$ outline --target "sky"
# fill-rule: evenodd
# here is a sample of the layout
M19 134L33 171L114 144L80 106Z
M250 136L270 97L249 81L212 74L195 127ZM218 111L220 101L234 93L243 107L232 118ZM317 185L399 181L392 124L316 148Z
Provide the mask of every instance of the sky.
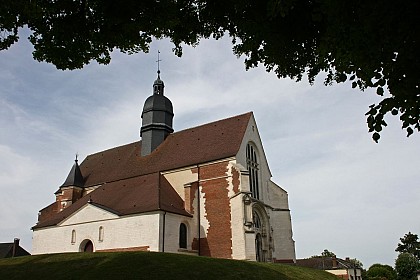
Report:
M20 238L22 247L30 251L32 239L31 227L35 225L38 211L56 200L54 193L66 178L77 153L80 159L99 151L139 140L140 116L145 99L152 94L152 85L156 77L157 50L160 51L161 78L165 83L165 95L173 102L175 131L251 111L255 116L274 181L288 191L297 259L320 254L325 248L342 258L348 257L360 259L366 268L375 263L394 265L397 254L395 250L400 237L409 232L420 234L420 171L420 137L419 133L407 138L397 117L389 116L386 120L389 124L382 133L379 145L373 142L367 128L365 115L370 105L381 100L371 91L360 92L347 83L325 87L320 76L312 87L306 80L298 83L289 79L279 79L261 67L246 71L243 57L237 58L232 52L229 37L218 40L203 40L196 48L186 46L180 59L172 53L172 44L167 40L153 41L149 54L128 55L115 51L110 64L105 66L93 62L80 70L66 71L57 70L53 65L34 61L31 54L33 48L23 35L19 42L0 55L0 242L11 242L16 237Z

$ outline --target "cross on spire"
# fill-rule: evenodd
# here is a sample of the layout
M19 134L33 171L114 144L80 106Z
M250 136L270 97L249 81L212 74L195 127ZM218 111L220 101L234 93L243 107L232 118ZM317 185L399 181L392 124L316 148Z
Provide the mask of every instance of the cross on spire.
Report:
M160 63L158 62L162 61L159 57L160 52L158 49L158 58L156 62L157 62L158 70L157 71L159 77L160 74Z

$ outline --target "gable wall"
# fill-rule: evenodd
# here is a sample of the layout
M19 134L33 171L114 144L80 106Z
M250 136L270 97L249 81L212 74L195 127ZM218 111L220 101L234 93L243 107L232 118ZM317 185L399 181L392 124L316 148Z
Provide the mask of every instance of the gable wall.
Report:
M243 168L243 170L247 170L246 153L246 148L248 143L251 142L255 145L258 158L259 158L259 176L260 196L260 200L264 202L268 201L267 196L267 190L268 184L271 178L271 173L269 169L268 163L265 155L262 143L255 120L252 116L249 122L240 148L236 157L237 161ZM249 189L242 191L250 191Z
M59 224L63 226L90 222L94 221L98 221L118 218L118 215L109 212L105 210L91 204L87 204L61 223Z
M242 166L243 170L247 170L246 153L247 144L250 142L255 146L259 161L259 182L260 200L265 206L264 208L268 216L269 226L273 228L272 237L273 246L272 255L273 261L279 260L288 262L295 260L295 244L293 239L291 219L288 202L288 195L286 191L271 181L271 174L256 123L254 118L252 117L249 122L239 151L236 157L238 166ZM252 257L252 249L254 249L254 244L249 244L254 240L248 240L247 245L248 251L247 256ZM273 211L273 209L279 208L287 211ZM248 187L242 191L250 191ZM246 238L250 238L247 233ZM247 184L241 184L244 186Z
M119 248L128 248L133 247L140 248L147 247L152 251L159 251L159 235L159 213L154 212L132 216L120 217L108 220L102 220L91 222L45 228L35 229L33 233L33 250L32 254L57 253L62 252L79 252L81 243L86 239L91 240L94 245L95 251L105 250ZM99 241L99 228L101 225L104 229L104 236L103 241ZM76 243L71 243L72 230L76 230Z

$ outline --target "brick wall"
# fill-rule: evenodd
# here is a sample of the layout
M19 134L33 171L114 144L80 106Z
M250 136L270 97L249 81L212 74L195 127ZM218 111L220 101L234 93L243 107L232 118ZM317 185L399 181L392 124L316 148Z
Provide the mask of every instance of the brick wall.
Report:
M199 173L201 192L203 193L204 209L205 210L204 217L208 220L209 226L205 237L204 235L200 241L201 248L201 255L222 258L232 258L232 238L231 223L230 200L228 194L228 190L229 186L226 173L227 173L228 161L200 167Z

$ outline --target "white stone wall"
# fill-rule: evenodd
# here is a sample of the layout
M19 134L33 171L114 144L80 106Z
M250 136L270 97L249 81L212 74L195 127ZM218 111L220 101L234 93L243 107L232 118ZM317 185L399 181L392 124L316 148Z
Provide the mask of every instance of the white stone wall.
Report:
M274 208L287 209L289 209L288 198L288 193L283 189L279 186L270 180L270 181L267 182L267 194L265 203L269 205Z
M199 210L198 201L200 201L203 206L204 199L203 194L200 193L200 199L198 196L199 194L197 190L190 195L194 197L192 204L193 217L186 217L169 213L166 214L165 221L165 245L164 252L183 253L191 253L191 246L194 238L198 238L198 215L200 210L202 211L201 216L201 220L202 226L208 226L208 223L205 218L204 207ZM175 189L181 198L185 201L185 185L198 181L198 173L192 171L193 168L198 168L195 166L163 173L165 177ZM187 224L187 251L179 249L179 227L181 223ZM205 233L203 229L200 236L203 237Z
M243 195L237 195L230 199L231 209L231 215L232 237L232 258L235 259L243 260L247 259L245 239L244 218L244 212Z
M295 248L295 243L292 237L293 236L292 232L291 217L289 211L269 211L271 226L273 229L273 246L274 244L273 258L279 260L284 259L296 261Z
M184 201L185 199L184 185L189 183L196 182L198 179L198 174L192 172L191 168L186 168L188 169L181 169L169 172L167 172L163 173L164 176L177 192Z
M190 251L192 250L191 245L194 238L197 238L197 227L195 222L194 224L192 218L182 216L169 213L167 213L165 220L165 241L164 252L179 253L184 251L184 250L180 250L179 245L179 232L180 224L183 223L187 226L187 248L186 250Z
M86 205L82 207L77 211L64 220L60 223L58 224L61 226L72 225L90 222L95 220L99 220L103 221L104 220L115 219L119 217L119 216L94 205L90 204L86 204Z
M65 221L58 227L54 227L35 229L33 233L33 246L32 254L39 254L65 252L77 252L81 250L80 246L83 241L87 239L91 240L94 245L94 250L105 250L110 249L149 246L150 251L159 251L159 245L159 212L148 213L130 216L126 216L121 218L117 217L110 219L103 219L102 211L105 211L92 205L89 205ZM103 226L104 232L104 236L103 241L99 241L99 227ZM76 239L74 243L71 242L72 230L76 230ZM91 214L97 212L96 215ZM97 209L92 209L93 206ZM73 221L76 223L69 223ZM96 211L98 209L102 210Z

